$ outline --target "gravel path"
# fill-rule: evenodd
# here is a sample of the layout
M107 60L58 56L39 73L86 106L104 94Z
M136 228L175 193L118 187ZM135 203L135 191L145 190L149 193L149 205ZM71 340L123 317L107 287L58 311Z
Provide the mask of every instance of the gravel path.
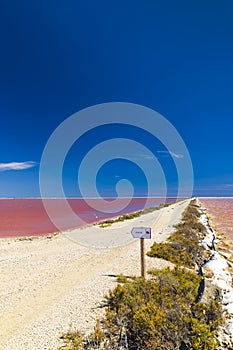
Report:
M61 334L71 328L77 328L87 333L92 330L97 316L101 316L103 309L98 308L105 293L115 285L116 281L115 276L121 273L131 276L140 274L140 261L139 240L131 238L130 233L132 227L143 226L152 227L152 240L145 240L147 251L154 240L160 242L166 239L174 229L173 225L180 221L182 213L190 201L186 200L154 212L146 214L128 221L116 223L107 228L90 227L74 231L76 239L81 234L89 239L84 242L87 246L77 244L63 235L59 235L52 238L36 238L32 240L24 240L4 239L0 240L0 270L1 274L0 289L0 349L9 350L42 350L55 349L63 343L59 339ZM100 249L88 247L91 241L96 242L96 235L99 231L101 235L112 235L111 242L114 241L115 248ZM170 264L161 260L146 257L147 268L155 267L161 268ZM128 238L122 240L122 235Z

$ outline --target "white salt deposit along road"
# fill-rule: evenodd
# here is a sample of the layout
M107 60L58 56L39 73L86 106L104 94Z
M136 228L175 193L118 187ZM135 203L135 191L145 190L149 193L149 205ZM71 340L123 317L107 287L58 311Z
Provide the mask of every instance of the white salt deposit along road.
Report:
M180 221L183 212L190 200L186 200L154 212L146 214L134 219L116 223L106 229L95 226L74 230L72 237L85 237L83 243L88 246L79 245L61 234L50 239L45 237L28 240L4 239L0 240L0 349L9 350L22 350L55 349L63 343L59 339L62 333L67 331L72 323L72 329L77 328L82 331L88 332L92 330L97 316L103 314L103 309L97 308L103 299L103 295L115 286L116 280L115 276L121 273L125 275L140 275L140 247L139 240L131 237L131 228L143 226L152 228L152 240L145 240L146 252L155 240L159 242L164 241L174 230L173 225ZM158 259L146 257L147 268L161 268L170 264ZM90 245L99 246L97 244L116 247L103 249L91 248Z

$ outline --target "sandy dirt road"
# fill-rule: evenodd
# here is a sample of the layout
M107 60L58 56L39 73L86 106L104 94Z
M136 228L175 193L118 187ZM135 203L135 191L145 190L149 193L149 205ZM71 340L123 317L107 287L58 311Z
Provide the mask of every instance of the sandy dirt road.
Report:
M0 240L0 270L1 274L0 287L0 349L9 350L43 350L53 349L62 344L58 337L70 328L78 328L82 331L89 332L94 327L96 316L103 314L103 309L98 308L106 292L116 284L115 276L121 273L131 276L140 274L140 259L139 240L131 237L130 232L133 227L144 226L152 228L152 240L145 240L147 251L154 240L158 242L164 241L174 230L173 225L180 221L182 213L190 201L186 200L154 212L123 222L115 223L110 227L104 229L94 226L76 230L72 234L74 241L61 234L52 238L39 238L31 240L24 240L4 239ZM153 267L160 268L170 264L161 260L146 257L146 264L148 269ZM104 241L106 247L115 247L103 249L96 248L101 241L101 247ZM81 245L76 242L79 238L80 232L84 240ZM99 233L99 240L95 239Z

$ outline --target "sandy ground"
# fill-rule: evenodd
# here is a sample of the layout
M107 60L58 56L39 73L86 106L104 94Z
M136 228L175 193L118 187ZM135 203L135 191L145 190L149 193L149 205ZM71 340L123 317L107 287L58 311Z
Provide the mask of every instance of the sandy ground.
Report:
M140 275L140 247L139 240L132 238L130 234L132 227L146 226L152 228L152 240L145 240L146 250L148 251L154 240L160 242L166 239L174 230L173 225L180 221L182 213L190 201L187 200L125 222L114 223L111 227L103 228L93 226L76 230L65 235L61 234L52 238L37 238L31 240L0 239L0 269L1 273L0 288L0 349L9 350L42 350L55 349L63 343L59 338L61 334L69 329L77 328L85 332L92 330L97 316L103 314L103 309L98 307L103 299L103 295L116 284L116 275L122 273L129 276ZM147 269L154 267L159 268L169 265L165 261L146 257L146 263ZM72 240L66 237L71 236Z

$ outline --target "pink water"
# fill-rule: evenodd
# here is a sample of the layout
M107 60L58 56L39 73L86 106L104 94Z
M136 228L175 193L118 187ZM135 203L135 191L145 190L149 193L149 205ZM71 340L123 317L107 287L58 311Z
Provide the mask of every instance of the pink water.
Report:
M0 199L0 238L5 237L14 237L40 235L45 235L59 231L58 229L50 220L43 205L42 199ZM140 210L144 208L147 200L146 207L155 206L165 202L170 203L175 201L175 198L167 198L166 201L161 198L150 198L149 200L144 198L133 198L128 206L123 211L113 207L114 215L101 212L101 205L99 199L90 199L90 205L87 204L84 199L68 199L68 201L73 210L84 222L88 224L111 217ZM55 214L63 223L63 227L66 229L74 228L73 225L61 210L62 202L66 199L49 199L50 202L54 209ZM123 206L127 203L128 199L121 198L120 203ZM112 199L108 199L110 207L115 205ZM92 208L91 204L100 209L98 210Z
M232 197L226 198L200 198L200 201L207 210L207 211L211 216L211 218L212 222L219 233L223 233L226 237L228 239L233 242L233 199Z

